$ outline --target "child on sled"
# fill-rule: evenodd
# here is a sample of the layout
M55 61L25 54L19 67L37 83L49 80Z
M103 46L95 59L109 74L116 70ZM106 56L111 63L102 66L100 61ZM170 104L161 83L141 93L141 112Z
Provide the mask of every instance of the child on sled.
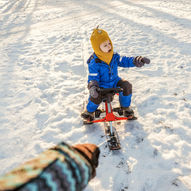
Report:
M142 67L145 63L149 64L151 62L148 58L140 56L134 57L122 57L117 53L113 53L113 47L112 42L109 37L106 31L101 29L97 28L93 30L90 40L94 53L90 57L87 62L89 71L88 82L88 87L90 94L89 101L87 105L86 109L81 115L83 119L91 121L95 119L93 114L99 106L102 101L102 97L99 92L97 88L114 88L119 87L123 89L123 92L120 92L119 97L120 106L123 110L123 115L126 117L130 116L134 116L134 111L130 108L132 93L132 85L128 81L121 79L118 75L118 67Z

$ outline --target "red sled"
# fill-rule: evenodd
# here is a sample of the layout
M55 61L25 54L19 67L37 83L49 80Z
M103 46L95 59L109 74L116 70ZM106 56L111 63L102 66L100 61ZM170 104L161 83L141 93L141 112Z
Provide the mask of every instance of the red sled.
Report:
M119 107L115 108L112 108L111 102L113 101L113 98L115 94L120 94L118 93L123 91L123 89L121 88L111 88L101 89L101 87L98 91L100 92L103 97L103 102L105 102L105 110L103 110L97 109L95 112L95 118L99 118L101 113L106 113L104 118L98 119L96 121L96 119L92 121L86 120L84 122L85 125L88 125L96 123L103 122L107 123L108 125L105 126L105 132L109 148L111 149L109 150L117 150L121 148L118 135L116 130L114 126L113 128L112 122L116 121L127 120L133 120L138 119L133 115L129 115L131 116L125 117L123 115L123 109ZM119 117L114 114L114 112L117 112L119 115L124 117Z

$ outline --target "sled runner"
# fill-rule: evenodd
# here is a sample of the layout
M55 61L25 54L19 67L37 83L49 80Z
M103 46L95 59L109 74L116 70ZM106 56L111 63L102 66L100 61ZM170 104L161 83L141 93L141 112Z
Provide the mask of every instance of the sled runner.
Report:
M95 111L95 118L99 118L101 119L96 119L92 121L84 120L84 124L87 125L95 123L104 122L105 132L106 137L108 145L110 150L117 150L121 148L119 138L115 126L114 128L112 122L116 121L127 120L133 120L138 119L133 115L129 115L131 116L125 117L123 115L123 109L120 107L112 108L112 106L111 104L113 100L114 95L120 93L118 92L122 92L124 90L121 88L109 88L103 89L99 88L98 90L101 94L103 97L103 102L105 102L105 110L96 109L98 110ZM100 117L101 113L105 113L105 117L101 118ZM114 112L117 112L119 116L119 117L114 114Z

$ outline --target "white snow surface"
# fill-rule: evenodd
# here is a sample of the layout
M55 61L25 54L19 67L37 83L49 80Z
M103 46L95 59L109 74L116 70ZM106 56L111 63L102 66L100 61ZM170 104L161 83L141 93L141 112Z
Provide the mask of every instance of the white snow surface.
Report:
M36 156L46 149L62 141L72 144L84 143L88 142L100 145L101 153L96 176L84 190L89 191L97 190L102 191L191 191L191 42L191 0L185 0L95 0L0 0L0 6L0 145L0 174L4 174L20 164ZM104 134L104 124L97 124L90 126L83 125L80 114L83 110L83 102L88 99L87 80L88 73L86 61L92 53L92 48L89 40L92 30L98 25L108 32L114 45L114 51L124 56L135 56L139 55L146 56L151 59L151 64L139 68L119 69L119 75L133 84L132 107L138 117L137 121L122 122L116 126L120 138L122 149L118 152L110 152L106 146Z

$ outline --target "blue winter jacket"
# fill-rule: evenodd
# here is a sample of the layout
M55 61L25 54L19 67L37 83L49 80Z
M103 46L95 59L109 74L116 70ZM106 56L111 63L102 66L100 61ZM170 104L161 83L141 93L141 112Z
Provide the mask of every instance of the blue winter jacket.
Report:
M89 70L88 83L91 81L95 80L98 82L99 86L100 87L107 88L111 88L116 87L118 82L121 78L118 75L118 66L121 67L135 67L135 65L133 63L134 57L119 57L121 56L117 53L114 54L112 59L109 65L106 63L100 60L94 53L87 61Z

